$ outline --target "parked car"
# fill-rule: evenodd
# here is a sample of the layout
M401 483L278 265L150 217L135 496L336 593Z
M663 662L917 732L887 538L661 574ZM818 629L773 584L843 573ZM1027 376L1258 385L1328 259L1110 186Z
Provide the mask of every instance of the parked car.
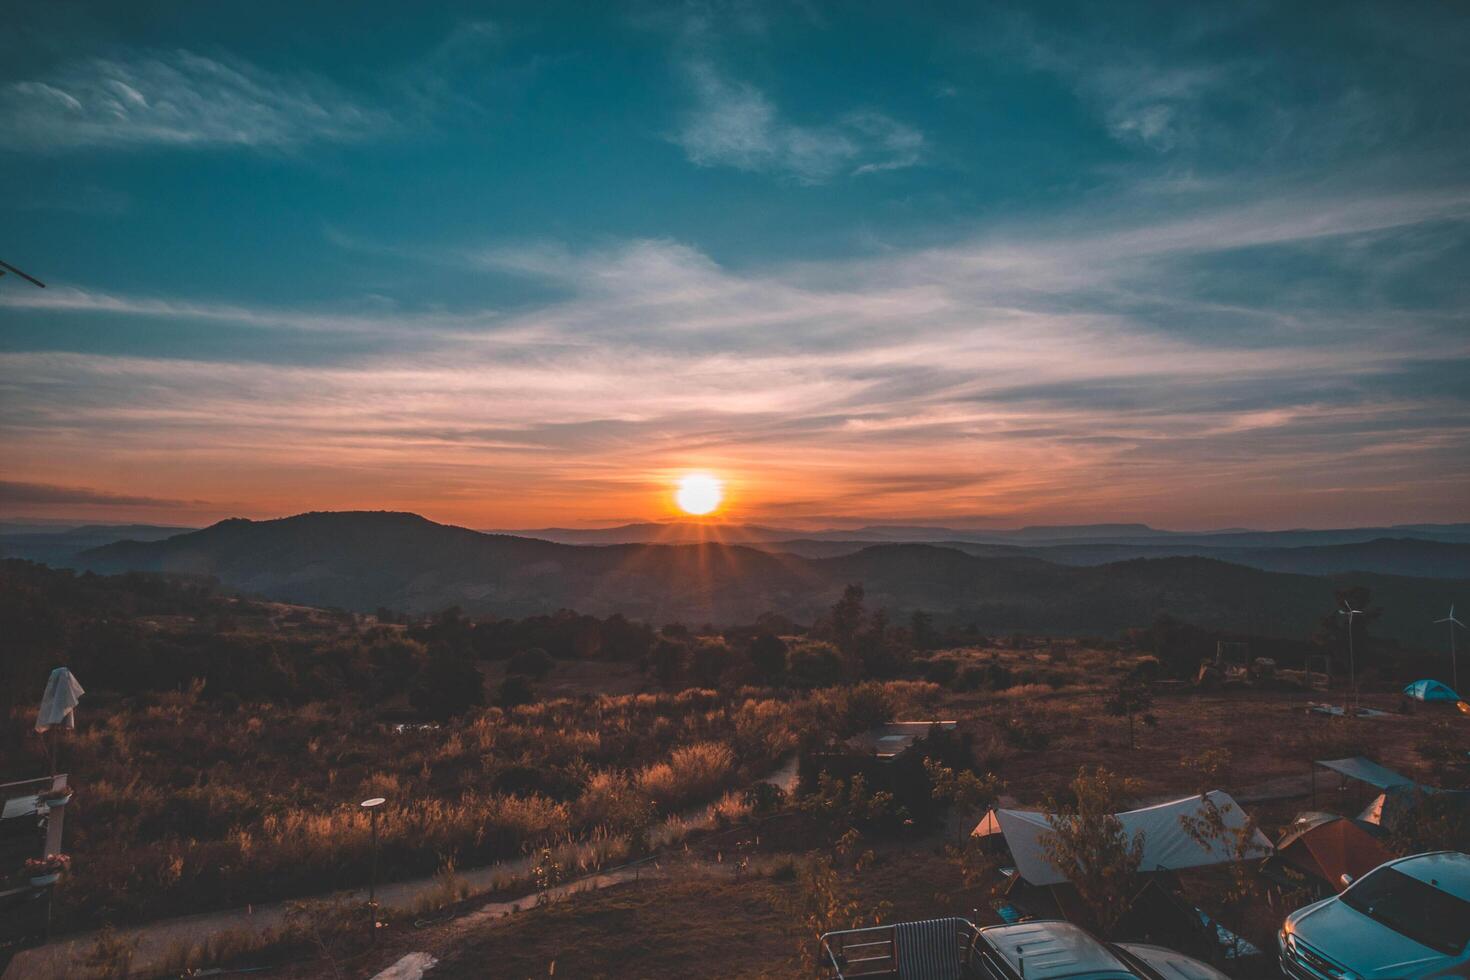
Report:
M1037 920L978 929L975 948L977 962L988 980L1050 980L1063 977L1096 980L1139 978L1143 980L1228 980L1226 975L1206 964L1163 947L1139 944L1105 943L1074 924L1059 920Z
M1150 945L1103 943L1072 923L1056 920L1037 920L1017 924L979 928L964 918L943 918L838 931L822 935L819 959L824 977L834 980L900 980L915 976L948 980L1051 980L1065 977L1074 980L1228 980L1224 973L1172 950Z
M1278 935L1281 969L1286 976L1299 980L1412 980L1419 978L1470 975L1470 854L1442 850L1386 862L1352 883L1342 893L1305 907L1287 917Z

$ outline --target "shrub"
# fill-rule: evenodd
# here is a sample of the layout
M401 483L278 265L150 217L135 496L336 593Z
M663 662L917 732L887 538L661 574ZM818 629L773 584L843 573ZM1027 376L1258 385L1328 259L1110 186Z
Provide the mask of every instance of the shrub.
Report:
M417 710L430 717L444 719L461 715L472 708L484 705L484 689L483 678L473 664L462 658L446 654L430 657L409 693L410 704Z
M771 683L780 680L787 672L787 657L788 649L786 643L777 636L767 633L763 633L755 638L749 646L748 655L756 671L762 680Z
M790 651L788 668L791 684L806 688L831 687L842 679L843 665L840 653L832 644L821 641L806 641L797 645Z
M507 674L522 675L536 679L544 679L554 667L556 661L545 651L538 646L518 651L510 657L507 663Z
M848 736L881 726L892 719L895 713L895 699L885 686L874 682L868 682L842 691L836 701L837 718L836 722L839 735Z
M519 674L510 674L504 678L497 690L496 704L503 708L512 708L531 703L535 700L534 692L527 678Z
M958 675L959 665L955 659L948 657L935 657L923 663L923 675L926 680L943 685L950 685Z
M1020 716L1013 716L1002 720L1001 725L1004 738L1007 745L1021 750L1036 751L1044 750L1049 747L1051 741L1050 734L1036 726L1027 719Z

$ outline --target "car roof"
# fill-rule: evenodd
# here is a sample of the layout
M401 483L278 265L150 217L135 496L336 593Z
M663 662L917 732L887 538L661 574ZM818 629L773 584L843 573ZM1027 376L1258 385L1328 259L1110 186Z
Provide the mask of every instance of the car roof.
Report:
M1429 884L1462 900L1470 902L1470 854L1452 851L1441 851L1410 856L1391 863L1395 870Z
M1101 973L1128 976L1134 975L1126 964L1098 940L1072 923L1058 920L1041 920L980 929L980 935L1005 959L1012 969L1031 980ZM1023 956L1025 969L1020 969Z

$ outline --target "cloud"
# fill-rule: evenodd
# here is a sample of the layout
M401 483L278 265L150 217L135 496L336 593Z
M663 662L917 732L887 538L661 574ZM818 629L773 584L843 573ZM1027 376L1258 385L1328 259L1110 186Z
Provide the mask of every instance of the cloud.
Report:
M0 88L0 145L22 149L65 150L85 147L208 146L291 147L306 143L352 141L381 133L392 125L386 114L363 105L330 81L312 74L279 75L230 56L207 56L185 50L137 53L113 58L93 57L66 62L43 77L12 82Z
M0 481L0 506L15 505L103 505L115 507L178 507L198 505L204 501L186 501L116 493L79 487L60 486L49 484L8 481Z
M820 183L841 175L858 175L915 166L921 162L926 148L923 133L872 109L849 112L828 125L802 126L785 120L773 102L755 86L726 77L710 60L692 59L684 64L694 103L673 138L695 165L710 167L722 166L750 172L779 174L807 184Z
M347 348L324 364L246 363L35 351L0 353L0 438L13 453L101 482L124 466L210 499L311 498L314 506L410 506L488 526L575 518L592 487L601 512L644 513L666 475L696 465L733 475L736 499L757 500L770 519L828 513L833 499L867 517L987 513L1022 520L1117 518L1235 523L1286 519L1307 493L1344 501L1320 520L1354 520L1352 489L1406 473L1396 502L1404 519L1450 514L1469 472L1470 421L1451 366L1470 361L1461 318L1395 304L1455 236L1427 236L1400 266L1382 267L1371 244L1470 221L1468 192L1450 187L1413 193L1284 195L1125 222L1108 211L1004 229L949 246L824 262L732 269L684 241L648 238L584 251L549 242L468 250L453 261L553 283L560 298L508 311L315 313L62 293L50 315L236 319L284 330L396 330L415 343L385 352ZM1326 275L1322 288L1263 296L1259 278L1222 273L1242 255L1269 257L1288 249L1296 281ZM1321 305L1333 275L1382 280L1358 309ZM1200 295L1199 276L1238 287L1230 294ZM1230 329L1198 328L1226 316Z

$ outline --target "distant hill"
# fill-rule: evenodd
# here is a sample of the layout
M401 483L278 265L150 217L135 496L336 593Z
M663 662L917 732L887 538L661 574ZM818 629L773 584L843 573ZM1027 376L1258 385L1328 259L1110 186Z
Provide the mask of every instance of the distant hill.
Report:
M187 527L149 525L143 524L62 526L8 524L0 527L0 558L22 558L57 566L70 564L80 552L122 540L155 541L193 530Z
M380 512L311 513L273 521L232 520L160 541L115 543L85 552L76 562L97 571L151 570L213 575L231 587L277 600L370 611L380 606L426 613L455 603L472 613L517 616L568 608L604 616L613 612L655 622L744 623L769 610L809 622L831 605L847 583L863 583L873 603L900 617L922 608L949 622L972 623L988 632L1112 633L1168 613L1203 626L1303 638L1334 605L1333 590L1348 584L1367 585L1386 612L1377 630L1414 646L1435 643L1439 634L1429 625L1456 596L1470 595L1470 581L1418 579L1369 573L1330 577L1274 573L1205 558L1167 557L1076 567L1015 554L980 556L925 544L883 544L832 557L810 558L733 544L574 546L438 524L412 514Z
M1382 538L1360 543L1318 546L1269 548L1265 547L1241 548L1182 544L1169 540L1160 544L1117 544L1113 543L1048 545L986 544L948 540L939 544L979 557L1032 557L1067 565L1099 565L1139 558L1204 557L1265 570L1321 575L1367 572L1427 578L1470 578L1470 544L1403 538ZM760 545L771 549L812 558L848 555L878 542L825 541L806 538Z

